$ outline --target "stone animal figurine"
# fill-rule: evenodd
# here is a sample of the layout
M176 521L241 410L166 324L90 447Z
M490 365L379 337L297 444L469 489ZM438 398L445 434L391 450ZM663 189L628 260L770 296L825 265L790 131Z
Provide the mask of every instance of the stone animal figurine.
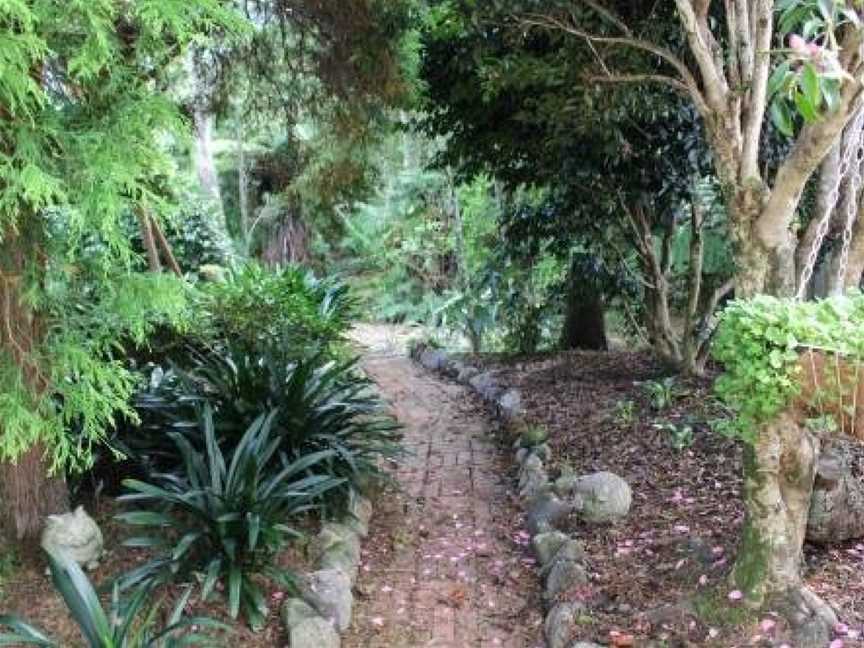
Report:
M104 549L103 535L93 518L88 515L82 506L78 506L74 512L48 516L41 538L41 547L50 553L62 553L75 561L89 570L95 569L98 565Z

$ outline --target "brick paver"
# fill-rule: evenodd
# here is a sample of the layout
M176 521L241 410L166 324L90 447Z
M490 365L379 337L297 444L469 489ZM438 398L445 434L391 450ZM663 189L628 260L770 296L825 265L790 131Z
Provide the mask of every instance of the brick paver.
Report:
M405 427L405 446L409 453L392 471L402 491L388 493L378 501L371 534L365 544L353 626L342 646L372 648L445 647L452 648L537 647L541 635L533 562L525 546L526 536L518 531L518 512L510 501L511 479L488 432L487 424L463 388L431 376L402 356L379 353L368 356L363 364Z

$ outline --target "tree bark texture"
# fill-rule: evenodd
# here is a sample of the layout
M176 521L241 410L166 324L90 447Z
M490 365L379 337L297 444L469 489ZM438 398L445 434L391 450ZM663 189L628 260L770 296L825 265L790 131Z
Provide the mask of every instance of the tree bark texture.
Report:
M137 207L135 211L138 219L145 251L148 261L148 267L151 272L161 272L162 268L150 218L146 211L141 207Z
M581 278L570 273L565 316L560 345L564 349L569 350L574 349L595 350L604 351L608 350L608 342L605 327L605 308L603 298L597 291L583 288L580 284Z
M860 442L849 439L833 438L825 443L818 461L815 484L808 518L807 541L820 544L835 544L864 537L864 447Z
M747 512L743 537L733 572L733 580L737 588L744 593L750 603L760 607L777 593L790 592L801 588L800 568L803 558L803 548L820 444L818 438L799 422L798 417L793 412L784 412L774 420L762 426L757 435L755 443L746 449L744 498Z
M68 490L64 478L49 475L48 465L44 458L46 448L37 443L13 462L7 461L0 463L0 515L7 536L18 541L29 541L39 537L45 516L68 510ZM22 286L25 264L32 261L24 255L33 248L31 243L7 231L5 243L0 248L2 259L2 275L0 279L0 311L2 318L0 329L0 348L3 356L0 361L12 363L15 369L21 372L24 383L36 399L49 387L49 382L34 356L34 351L42 337L42 328L38 316L29 309L22 298Z
M278 266L293 263L308 263L310 259L310 233L307 226L301 219L287 211L282 214L280 223L274 227L273 231L262 253L262 258L265 263L274 266Z

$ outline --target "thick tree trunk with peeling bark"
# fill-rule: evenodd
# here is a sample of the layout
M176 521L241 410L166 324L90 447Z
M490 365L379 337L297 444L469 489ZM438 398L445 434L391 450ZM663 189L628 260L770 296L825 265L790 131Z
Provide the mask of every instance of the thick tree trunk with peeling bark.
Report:
M755 443L746 449L744 498L747 506L747 516L742 544L733 573L734 582L750 601L761 604L773 593L795 589L801 586L800 568L810 502L815 476L816 459L819 453L819 441L790 413L784 413L775 420L762 426L757 435Z
M37 443L14 461L0 462L0 515L5 532L9 539L28 542L38 538L46 515L68 510L68 489L62 477L51 477L44 459L45 448ZM20 371L25 384L37 399L48 386L48 381L32 354L42 335L42 329L37 315L28 308L22 296L22 282L27 260L23 253L32 247L18 236L7 232L6 242L0 247L0 260L2 271L0 278L0 312L3 316L0 331L1 362L15 363L14 369Z
M843 280L843 289L847 291L860 287L864 273L864 209L859 202L858 215L853 228L846 271Z
M801 574L803 551L820 447L819 439L809 431L795 411L787 411L760 428L754 444L745 449L745 477L744 496L747 512L742 540L732 575L733 585L744 593L747 605L757 609L771 609L789 620L796 647L815 648L827 645L837 620L832 610L803 584Z

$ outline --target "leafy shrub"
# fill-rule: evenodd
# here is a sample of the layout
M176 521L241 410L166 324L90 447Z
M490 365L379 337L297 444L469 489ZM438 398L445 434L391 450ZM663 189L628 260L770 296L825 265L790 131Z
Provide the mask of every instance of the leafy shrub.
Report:
M167 221L164 227L166 237L179 264L184 272L194 272L204 265L229 266L234 258L234 250L224 226L224 219L217 205L210 201L190 194L184 196L179 206ZM140 228L136 235L140 240Z
M192 590L188 589L173 608L165 627L156 627L156 620L161 606L159 601L151 605L146 605L152 593L151 588L141 588L128 599L121 599L119 587L114 585L109 610L104 609L91 583L76 562L61 554L49 554L49 563L54 586L59 591L90 648L177 648L190 645L200 646L216 644L209 638L198 632L198 628L227 630L226 626L206 617L183 618L183 613ZM0 625L11 629L12 633L0 633L0 645L34 645L46 648L61 648L59 644L33 626L17 617L1 615Z
M334 279L317 279L310 271L299 266L287 266L277 269L269 269L254 262L229 270L224 281L202 284L200 288L200 308L209 321L211 339L220 339L241 345L247 350L271 351L278 348L288 358L303 358L321 352L333 353L350 324L354 306L346 285Z
M713 356L724 365L725 372L715 383L717 394L737 414L731 425L738 436L749 442L753 442L759 425L773 417L791 402L800 392L800 354L810 349L855 359L864 355L864 295L856 294L811 302L800 302L763 296L747 301L734 301L723 313L712 350Z
M32 394L21 367L0 357L0 418L3 422L3 442L0 454L3 459L12 461L39 440L50 449L49 458L53 468L79 472L92 464L95 448L106 440L118 416L135 417L128 403L137 386L137 376L120 358L128 349L144 344L157 327L167 325L180 329L188 322L188 293L180 281L167 275L123 273L103 275L98 282L90 275L78 275L78 270L51 268L42 292L27 297L49 322L38 350L30 355L27 371L36 371L47 386L43 395Z
M201 424L205 447L203 451L196 449L185 436L176 432L169 433L183 460L183 465L173 472L154 475L153 484L129 479L124 483L133 493L121 496L120 501L147 503L146 508L117 515L118 519L132 525L151 528L155 534L133 537L125 542L126 546L158 549L158 556L127 574L120 581L124 588L167 581L196 572L203 574L202 599L207 600L217 583L223 580L227 582L229 614L235 619L240 610L253 628L262 625L267 612L266 602L255 576L262 574L290 586L291 575L272 566L272 558L288 539L301 534L289 524L302 514L315 509L322 495L341 484L341 480L313 472L318 465L334 456L333 450L310 453L293 462L279 450L280 442L273 427L275 413L258 417L227 456L218 445L211 408L205 405Z
M199 437L195 411L206 401L216 412L216 429L221 447L229 451L261 412L274 411L272 426L279 440L279 449L294 460L321 451L333 452L311 470L344 480L343 486L331 494L338 500L351 487L359 488L364 477L378 473L381 459L394 458L400 454L398 427L393 420L382 415L382 402L371 388L371 382L356 370L356 360L328 361L323 355L296 362L284 361L273 355L263 356L229 348L225 352L198 356L194 367L187 372L169 372L162 377L156 388L139 396L136 402L147 433L130 435L128 443L131 452L149 466L166 466L165 459L177 458L176 448L164 442L158 430L166 429L183 436L194 446Z

